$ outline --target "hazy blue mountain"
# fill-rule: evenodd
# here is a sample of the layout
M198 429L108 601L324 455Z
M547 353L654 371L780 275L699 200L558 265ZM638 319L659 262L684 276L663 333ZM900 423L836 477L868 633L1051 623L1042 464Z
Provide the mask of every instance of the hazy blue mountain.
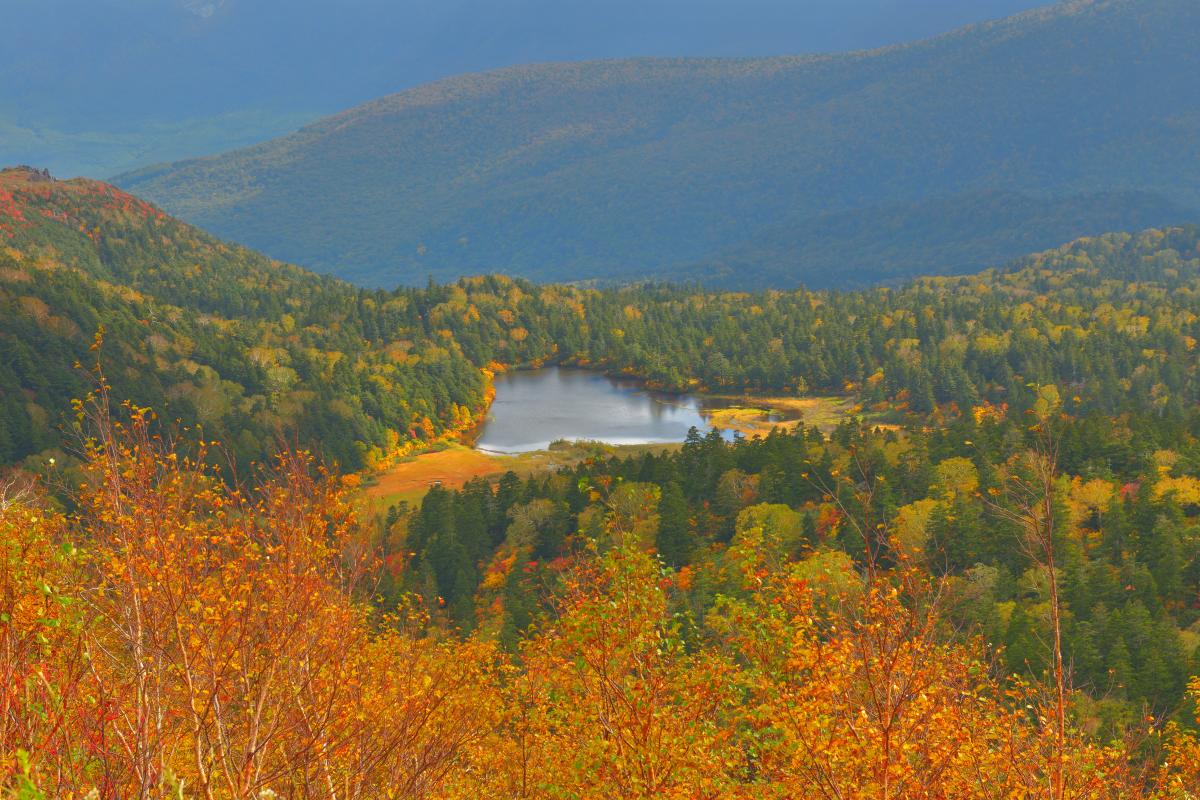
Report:
M123 176L119 182L203 227L280 257L372 285L497 270L543 279L606 279L668 275L747 284L852 283L979 267L1086 233L1189 221L1200 203L1200 49L1200 5L1192 0L1080 0L908 45L845 55L756 59L648 59L536 65L462 76L392 95L311 124L293 135L220 156L151 168Z
M104 177L148 163L216 152L287 133L316 118L380 96L448 76L522 63L641 56L756 56L861 49L915 39L1038 5L1043 0L557 0L72 0L5 0L0 18L6 33L0 52L0 161L46 165L57 173Z
M1113 230L1134 231L1153 226L1200 220L1195 207L1179 204L1153 193L1128 191L1049 197L1002 191L979 191L902 204L830 212L769 227L714 258L679 268L673 277L727 287L791 286L799 275L808 286L822 288L898 282L926 271L947 274L971 272L985 265L1006 263L1018 252L1046 249L1048 242L1072 240Z

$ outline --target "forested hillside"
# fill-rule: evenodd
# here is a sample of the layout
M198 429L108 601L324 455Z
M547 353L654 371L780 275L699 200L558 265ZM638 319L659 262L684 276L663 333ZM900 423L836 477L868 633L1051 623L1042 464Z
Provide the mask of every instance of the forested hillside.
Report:
M250 486L229 486L204 464L203 447L164 444L148 411L110 415L104 395L80 409L89 446L69 517L19 477L0 482L0 708L0 792L16 800L47 797L374 798L707 798L715 800L1038 797L1186 800L1200 790L1200 720L1184 693L1200 699L1197 671L1197 414L1064 415L1054 388L1042 386L1027 415L981 405L942 427L879 433L847 423L828 442L816 430L733 444L694 434L677 455L589 465L523 484L515 478L429 494L418 514L396 509L381 532L358 519L342 484L298 454L285 454Z
M493 275L390 292L364 290L224 244L114 187L17 168L0 174L0 455L28 469L0 472L0 790L19 800L53 797L373 798L660 797L765 800L812 792L823 798L1026 796L1183 800L1200 789L1196 702L1200 692L1200 228L1172 228L1085 238L982 273L857 291L714 292L651 283L611 289L542 285ZM695 431L677 452L623 459L596 458L546 474L430 490L419 505L360 520L341 474L302 452L356 470L465 428L487 401L489 371L549 361L633 374L665 388L840 392L892 422L883 430L850 418L828 438L812 427L745 441Z
M857 285L921 274L972 271L1087 234L1195 222L1200 206L1195 130L1200 99L1200 65L1193 41L1200 30L1200 8L1191 0L1075 0L911 45L837 56L754 59L656 59L534 65L449 79L381 99L314 123L292 135L218 156L153 167L122 176L117 182L212 232L280 257L366 285L390 287L495 270L544 281L668 277L736 288Z
M89 181L58 182L29 169L0 172L0 460L11 462L60 444L62 415L95 385L88 371L99 358L116 396L155 408L166 418L203 426L203 436L220 440L237 463L260 460L296 437L347 469L356 469L403 440L433 435L468 422L468 409L481 409L486 386L480 373L446 343L425 339L419 311L407 296L364 292L221 242L108 185ZM98 353L92 351L94 336L103 328L103 344Z
M892 0L745 0L733 6L723 0L691 0L683 9L677 0L607 0L595 3L552 0L463 0L400 3L378 0L132 0L6 0L5 23L10 30L37 31L36 35L11 37L0 51L0 139L5 160L48 166L56 175L104 178L145 165L243 147L295 130L300 125L358 103L443 77L524 62L674 55L740 56L861 49L920 38L1041 5L1040 0L918 0L900 7Z
M494 276L392 292L363 290L228 246L109 186L87 181L56 182L26 169L0 175L0 298L6 313L0 317L0 457L10 462L58 445L60 416L90 388L87 373L73 366L94 364L93 334L106 328L101 357L115 393L189 424L202 423L206 435L226 443L239 463L263 458L285 441L305 442L348 469L357 469L407 445L467 427L486 402L485 370L548 362L574 363L638 376L666 389L797 390L849 393L903 412L924 414L950 402L963 409L984 401L1018 406L1029 382L1060 383L1072 408L1181 410L1197 395L1194 341L1200 337L1200 253L1196 228L1109 235L1080 241L974 277L923 279L897 288L842 292L708 293L684 287L645 285L606 290L538 285Z

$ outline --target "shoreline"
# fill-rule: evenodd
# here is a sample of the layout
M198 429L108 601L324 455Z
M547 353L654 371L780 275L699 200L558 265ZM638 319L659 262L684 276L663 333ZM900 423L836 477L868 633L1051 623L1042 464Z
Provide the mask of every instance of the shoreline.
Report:
M582 440L522 453L510 453L481 448L476 446L495 400L495 375L553 368L586 371L636 386L636 390L663 396L654 400L670 404L670 398L695 397L708 427L750 438L767 436L774 428L792 430L802 422L827 434L842 420L862 410L851 396L802 396L762 393L708 392L699 388L677 391L663 390L636 376L562 362L511 367L493 363L482 370L488 383L485 390L486 406L474 415L472 425L457 432L446 432L441 438L397 457L385 468L364 470L361 474L363 494L372 505L394 501L417 502L433 486L456 488L475 478L494 478L510 470L524 477L569 467L586 458L682 448L683 441L619 444Z

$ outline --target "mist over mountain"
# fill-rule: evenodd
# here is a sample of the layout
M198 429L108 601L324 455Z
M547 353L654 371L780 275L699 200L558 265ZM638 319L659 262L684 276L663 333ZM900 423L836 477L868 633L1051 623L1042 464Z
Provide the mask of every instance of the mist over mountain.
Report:
M150 163L217 152L289 132L316 118L392 92L457 74L531 62L643 56L753 56L838 51L872 47L923 37L1040 4L1037 0L743 0L509 0L502 3L470 0L10 0L4 4L5 45L0 50L0 155L5 163L24 162L50 167L56 174L104 177Z
M844 285L977 268L1088 233L1191 222L1200 206L1200 77L1195 37L1200 30L1200 8L1191 0L1078 0L908 45L842 55L748 59L648 59L542 64L456 77L383 98L309 125L293 135L215 157L155 167L121 176L118 182L202 227L279 257L374 286L497 270L542 280L621 280L663 276L730 285Z

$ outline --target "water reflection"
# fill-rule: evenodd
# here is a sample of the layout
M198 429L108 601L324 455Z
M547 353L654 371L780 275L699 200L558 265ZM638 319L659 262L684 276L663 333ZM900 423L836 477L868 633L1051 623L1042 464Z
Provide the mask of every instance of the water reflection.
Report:
M691 427L707 430L700 399L693 395L664 394L645 390L634 382L610 378L593 371L556 367L500 374L495 379L496 397L477 442L479 449L504 453L517 453L545 449L555 440L592 440L615 444L661 443L682 441Z

